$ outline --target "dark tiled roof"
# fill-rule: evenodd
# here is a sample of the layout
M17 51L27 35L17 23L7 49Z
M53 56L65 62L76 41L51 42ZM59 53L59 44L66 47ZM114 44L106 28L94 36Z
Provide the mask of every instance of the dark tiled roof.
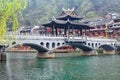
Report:
M70 20L77 20L84 19L82 17L70 15L69 14L67 15L62 16L55 18L59 20L64 20L65 21L69 19Z
M111 19L99 18L100 19L96 19L88 21L87 24L92 27L104 25L107 23L109 24L112 20Z
M72 28L77 29L81 29L79 28L86 29L84 28L88 29L92 27L90 27L86 24L74 22L67 20L68 21L57 20L55 19L50 22L42 25L43 26L53 27L54 25L54 27L63 28L67 27L68 29L68 27L72 29Z

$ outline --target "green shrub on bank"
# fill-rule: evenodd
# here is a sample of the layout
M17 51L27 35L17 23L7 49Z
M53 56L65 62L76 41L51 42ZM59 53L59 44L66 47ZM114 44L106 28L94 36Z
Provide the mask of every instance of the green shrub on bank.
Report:
M98 49L96 50L98 53L98 55L102 55L103 54L103 50L102 49Z

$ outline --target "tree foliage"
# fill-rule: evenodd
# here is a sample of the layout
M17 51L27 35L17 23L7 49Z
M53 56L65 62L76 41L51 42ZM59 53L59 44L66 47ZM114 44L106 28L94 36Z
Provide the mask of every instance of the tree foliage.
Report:
M67 9L68 8L72 8L74 7L76 12L82 17L85 16L87 16L87 18L93 18L97 16L103 16L105 13L110 12L110 13L115 12L120 13L120 0L29 0L29 4L25 12L24 13L25 21L23 21L23 23L29 20L30 23L34 25L34 24L43 23L47 22L48 21L52 18L52 16L58 17L62 11L62 9L63 7ZM90 14L90 17L89 16Z
M22 11L26 8L27 2L26 0L0 0L0 40L4 39L5 34L6 36L7 28L7 23L11 23L12 25L12 29L14 30L18 28L19 24L18 20L19 22L19 18L23 17L22 16Z

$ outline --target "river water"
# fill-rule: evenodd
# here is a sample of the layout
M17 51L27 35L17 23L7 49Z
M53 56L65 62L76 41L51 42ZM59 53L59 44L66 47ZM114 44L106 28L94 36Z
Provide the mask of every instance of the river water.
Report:
M7 54L8 61L6 62L0 62L0 80L120 80L120 56L118 55L113 55L97 56L93 56L85 57L85 56L60 58L50 59L36 59L35 56L37 54L27 53L28 54L24 53L10 53L12 54Z

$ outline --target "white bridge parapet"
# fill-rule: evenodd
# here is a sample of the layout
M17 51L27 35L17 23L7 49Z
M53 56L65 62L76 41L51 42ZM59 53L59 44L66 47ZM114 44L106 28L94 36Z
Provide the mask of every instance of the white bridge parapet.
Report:
M116 46L115 45L117 41L118 40L112 39L108 39L99 37L99 38L94 37L82 36L76 37L78 36L71 36L67 37L61 36L55 36L47 35L49 36L41 35L14 35L15 39L14 38L14 42L19 43L32 43L40 45L50 50L57 48L60 46L67 45L65 41L67 40L68 41L81 42L85 42L85 45L90 47L96 49L101 45L106 44L108 44L112 46ZM11 37L9 39L9 43L12 43L13 41ZM9 36L11 36L10 34Z
M115 43L119 46L120 46L120 42Z
M23 43L31 43L35 44L40 45L50 50L51 50L60 46L65 45L65 39L68 39L66 37L62 37L61 35L61 37L57 36L58 37L54 36L42 36L38 35L40 36L36 35L23 35L25 36L21 35L16 35L14 36L15 38L13 42L12 37L10 37L9 42L10 43L14 42L18 44Z

